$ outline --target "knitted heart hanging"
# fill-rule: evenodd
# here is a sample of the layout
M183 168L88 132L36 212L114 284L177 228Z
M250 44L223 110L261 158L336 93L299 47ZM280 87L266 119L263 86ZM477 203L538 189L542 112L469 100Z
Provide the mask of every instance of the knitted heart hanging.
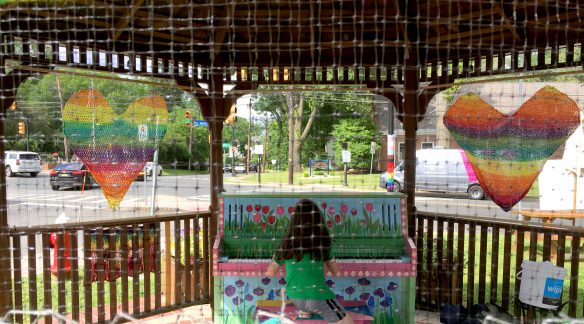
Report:
M504 210L508 211L527 194L547 160L580 125L578 105L565 94L550 86L546 86L538 91L529 99L512 115L504 115L473 93L469 93L460 97L448 110L443 119L445 125L466 153L480 183L492 200Z
M64 133L71 148L77 157L83 162L99 184L111 208L116 210L131 184L147 162L151 159L159 144L166 132L168 124L168 113L164 99L159 96L147 96L132 103L122 115L117 115L100 92L96 90L81 90L70 97L64 108L63 117L63 125Z

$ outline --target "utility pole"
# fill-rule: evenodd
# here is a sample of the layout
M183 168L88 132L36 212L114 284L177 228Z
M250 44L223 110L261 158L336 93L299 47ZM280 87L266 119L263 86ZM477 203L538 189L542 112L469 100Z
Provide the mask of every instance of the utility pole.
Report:
M64 108L64 102L62 92L61 84L60 80L60 77L57 73L56 78L57 89L60 103L61 118L63 118ZM63 140L64 149L65 157L65 161L70 162L70 158L69 149L67 141L67 139L64 135Z

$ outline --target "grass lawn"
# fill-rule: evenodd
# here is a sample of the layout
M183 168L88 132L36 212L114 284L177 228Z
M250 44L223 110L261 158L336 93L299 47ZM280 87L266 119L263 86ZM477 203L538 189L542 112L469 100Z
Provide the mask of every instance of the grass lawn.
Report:
M199 171L180 169L175 169L165 168L163 171L163 176L179 176L190 175L207 174L210 172L206 171Z
M110 300L110 284L116 283L117 304L121 306L122 298L122 281L119 279L114 282L106 282L104 285L104 290L99 292L97 282L92 283L92 308L98 307L97 295L103 295L104 299L105 309L109 308ZM80 317L84 318L85 304L85 300L84 296L85 288L83 284L83 271L79 270L79 307ZM44 291L43 293L44 282L42 274L36 277L37 283L37 301L38 309L44 309ZM23 277L22 281L23 297L22 303L25 311L30 311L29 288L30 290L28 277ZM56 277L51 277L51 283L52 301L51 299L52 310L56 313L58 310L58 286ZM67 280L65 284L66 294L66 313L72 313L72 295L71 280ZM132 278L128 278L128 290L129 308L132 309L133 291L133 283ZM139 276L140 297L144 297L144 273ZM154 295L154 274L151 272L150 285L150 292ZM29 315L24 315L24 322L30 322Z

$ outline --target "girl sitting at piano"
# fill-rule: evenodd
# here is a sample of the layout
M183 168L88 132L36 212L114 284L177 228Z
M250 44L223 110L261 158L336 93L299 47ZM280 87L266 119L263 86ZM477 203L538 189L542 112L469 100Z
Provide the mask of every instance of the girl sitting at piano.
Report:
M325 264L334 276L338 273L338 267L331 255L331 238L325 224L323 215L320 209L312 200L302 199L295 206L286 236L282 240L278 249L275 253L266 273L269 276L276 276L280 265L286 265L286 293L294 305L303 312L317 314L324 318L328 323L351 324L353 321L336 299L334 294L325 282L324 270Z

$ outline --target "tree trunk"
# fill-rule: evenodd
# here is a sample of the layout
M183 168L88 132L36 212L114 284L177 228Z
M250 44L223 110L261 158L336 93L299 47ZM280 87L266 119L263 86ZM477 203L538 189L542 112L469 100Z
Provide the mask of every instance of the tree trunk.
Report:
M289 126L288 137L289 144L288 151L288 184L293 185L294 161L294 142L295 144L294 137L294 120L295 122L294 113L294 95L291 91L288 95L289 96L288 101L289 123L288 128Z

